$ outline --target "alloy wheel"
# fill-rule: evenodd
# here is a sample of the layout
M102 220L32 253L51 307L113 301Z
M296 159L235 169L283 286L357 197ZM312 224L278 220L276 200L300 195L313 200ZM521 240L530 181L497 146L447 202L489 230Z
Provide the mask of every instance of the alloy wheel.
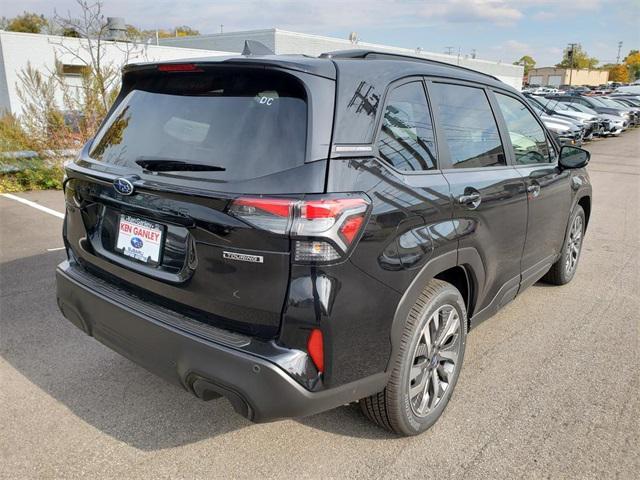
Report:
M408 387L410 405L413 412L416 416L423 417L430 413L439 403L449 389L456 371L460 349L460 317L455 307L447 304L440 307L430 316L420 333L419 339L414 351Z
M574 219L570 231L569 238L567 245L565 268L567 274L571 276L577 265L580 253L583 231L583 217L580 215L576 215Z

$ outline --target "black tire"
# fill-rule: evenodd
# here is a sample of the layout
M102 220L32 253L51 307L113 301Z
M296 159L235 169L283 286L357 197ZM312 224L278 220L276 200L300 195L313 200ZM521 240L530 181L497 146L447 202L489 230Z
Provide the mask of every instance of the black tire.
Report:
M457 381L464 357L467 329L467 316L464 301L459 291L449 283L434 279L427 285L410 311L403 332L399 348L388 383L383 391L359 401L363 414L380 426L397 434L407 436L420 434L436 422L446 407ZM430 348L432 355L427 355L424 331L433 327L442 322L441 334L434 335L430 334L429 338L442 338L442 346ZM418 415L415 410L426 401L424 397L431 398L427 403L435 402L426 414ZM421 381L411 379L410 375L418 369L423 369L422 374L428 377L418 377ZM438 391L444 390L440 398L428 392L434 385L438 385ZM412 395L411 390L422 390L422 385L426 385L421 397ZM457 356L455 363L446 358L455 352ZM454 308L459 321L455 324ZM416 356L422 351L426 353L422 356ZM447 324L452 326L446 330ZM448 337L449 332L454 332Z
M543 278L545 282L556 285L564 285L570 282L575 275L579 261L585 231L586 219L584 211L580 205L576 205L569 220L560 258L553 264L551 268ZM573 226L577 220L581 225L577 248L577 254L573 246L575 246L575 240ZM572 259L568 258L571 254ZM572 265L571 269L568 265Z

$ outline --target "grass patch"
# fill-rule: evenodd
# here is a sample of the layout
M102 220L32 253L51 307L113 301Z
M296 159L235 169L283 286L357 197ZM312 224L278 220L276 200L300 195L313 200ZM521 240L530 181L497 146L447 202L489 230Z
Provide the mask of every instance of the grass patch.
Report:
M0 173L0 193L18 192L30 190L61 189L63 180L64 172L62 165L56 164L46 164L43 160L29 160L29 165L19 171ZM7 162L0 160L4 167Z
M10 153L3 152L33 152L38 149L36 144L25 131L16 117L10 115L0 116L0 193L17 192L30 190L61 189L64 173L61 159L41 159L37 155L32 158L13 158Z

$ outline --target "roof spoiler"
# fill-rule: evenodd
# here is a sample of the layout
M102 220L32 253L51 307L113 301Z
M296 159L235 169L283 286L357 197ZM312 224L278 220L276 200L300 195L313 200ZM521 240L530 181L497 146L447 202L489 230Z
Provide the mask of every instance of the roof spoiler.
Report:
M345 58L350 59L381 59L394 60L415 61L435 65L455 68L461 70L463 70L488 77L500 81L497 77L480 71L454 64L423 57L385 52L376 50L358 49L351 49L347 50L342 50L327 52L320 55L320 58L339 59Z
M254 40L245 40L244 47L241 55L245 56L266 55L274 55L275 53L268 47L262 43Z

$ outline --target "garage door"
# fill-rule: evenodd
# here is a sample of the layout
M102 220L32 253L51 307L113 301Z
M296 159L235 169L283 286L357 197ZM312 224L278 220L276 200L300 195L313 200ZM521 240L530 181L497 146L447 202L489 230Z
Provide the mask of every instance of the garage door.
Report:
M555 87L559 87L562 82L561 81L562 78L561 75L550 75L548 79L548 85L554 86Z
M537 76L530 76L529 79L529 84L536 85L542 85L543 77L544 76L535 75Z

